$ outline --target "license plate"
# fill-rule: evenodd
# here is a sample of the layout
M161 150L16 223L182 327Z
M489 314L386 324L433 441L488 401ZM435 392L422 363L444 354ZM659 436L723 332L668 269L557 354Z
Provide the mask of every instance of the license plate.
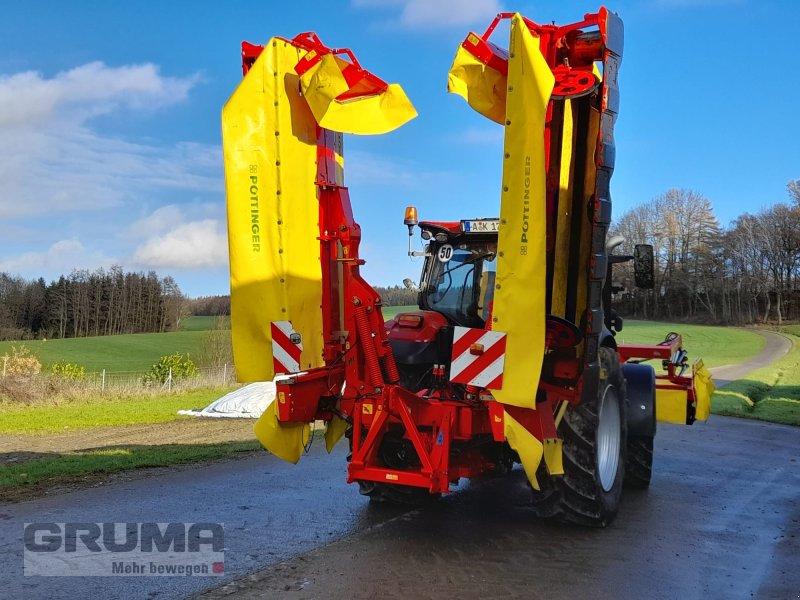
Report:
M482 219L478 220L462 221L462 230L467 233L471 233L498 232L499 228L499 219Z

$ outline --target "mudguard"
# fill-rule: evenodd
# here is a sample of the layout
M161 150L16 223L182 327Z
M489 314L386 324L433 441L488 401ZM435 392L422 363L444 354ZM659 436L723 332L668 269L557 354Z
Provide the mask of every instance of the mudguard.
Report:
M641 364L622 364L623 374L626 381L627 395L629 404L627 414L628 436L654 437L656 433L656 383L655 372L652 366Z

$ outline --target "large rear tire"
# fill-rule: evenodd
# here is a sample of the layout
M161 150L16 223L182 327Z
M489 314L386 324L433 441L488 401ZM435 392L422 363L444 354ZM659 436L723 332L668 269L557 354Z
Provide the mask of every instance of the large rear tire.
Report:
M653 448L654 438L650 436L630 436L628 439L625 478L624 483L626 487L640 489L647 489L651 483L653 460Z
M611 348L602 347L599 351L601 378L597 398L581 405L568 408L558 428L559 435L563 441L563 476L550 476L543 467L539 469L538 480L542 491L533 490L533 507L538 516L591 527L605 527L614 519L618 510L625 474L627 439L627 401L625 381L616 352Z

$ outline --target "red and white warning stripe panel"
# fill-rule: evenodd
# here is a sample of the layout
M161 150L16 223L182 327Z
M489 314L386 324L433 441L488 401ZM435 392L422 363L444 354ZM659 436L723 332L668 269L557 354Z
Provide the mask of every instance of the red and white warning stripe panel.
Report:
M455 327L450 372L450 381L490 389L502 389L502 385L506 346L506 333L473 328Z
M273 364L275 374L295 373L300 371L300 360L303 347L301 341L301 336L294 329L290 321L271 321L271 328Z

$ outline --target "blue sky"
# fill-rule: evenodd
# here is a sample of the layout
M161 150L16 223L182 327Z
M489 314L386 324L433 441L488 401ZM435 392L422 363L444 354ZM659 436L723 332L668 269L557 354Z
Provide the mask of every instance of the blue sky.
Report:
M447 72L457 46L471 28L482 32L498 10L516 10L536 21L573 22L600 6L589 2L485 0L381 0L221 2L88 2L4 3L0 28L0 270L31 278L119 264L130 270L151 270L173 275L187 296L228 293L228 282L219 112L240 79L240 41L263 43L273 35L288 37L312 29L330 46L351 46L363 65L388 81L402 84L420 116L390 135L345 138L346 176L356 217L364 231L364 275L375 285L399 284L405 276L415 279L420 266L406 257L407 230L402 224L403 207L414 203L423 219L457 219L498 214L502 129L474 112L460 98L446 93ZM800 79L797 75L796 25L800 19L800 3L788 0L640 0L608 3L626 22L625 52L620 73L621 107L617 128L617 167L611 185L616 215L673 187L690 188L709 197L723 226L740 213L787 200L786 182L800 177Z

